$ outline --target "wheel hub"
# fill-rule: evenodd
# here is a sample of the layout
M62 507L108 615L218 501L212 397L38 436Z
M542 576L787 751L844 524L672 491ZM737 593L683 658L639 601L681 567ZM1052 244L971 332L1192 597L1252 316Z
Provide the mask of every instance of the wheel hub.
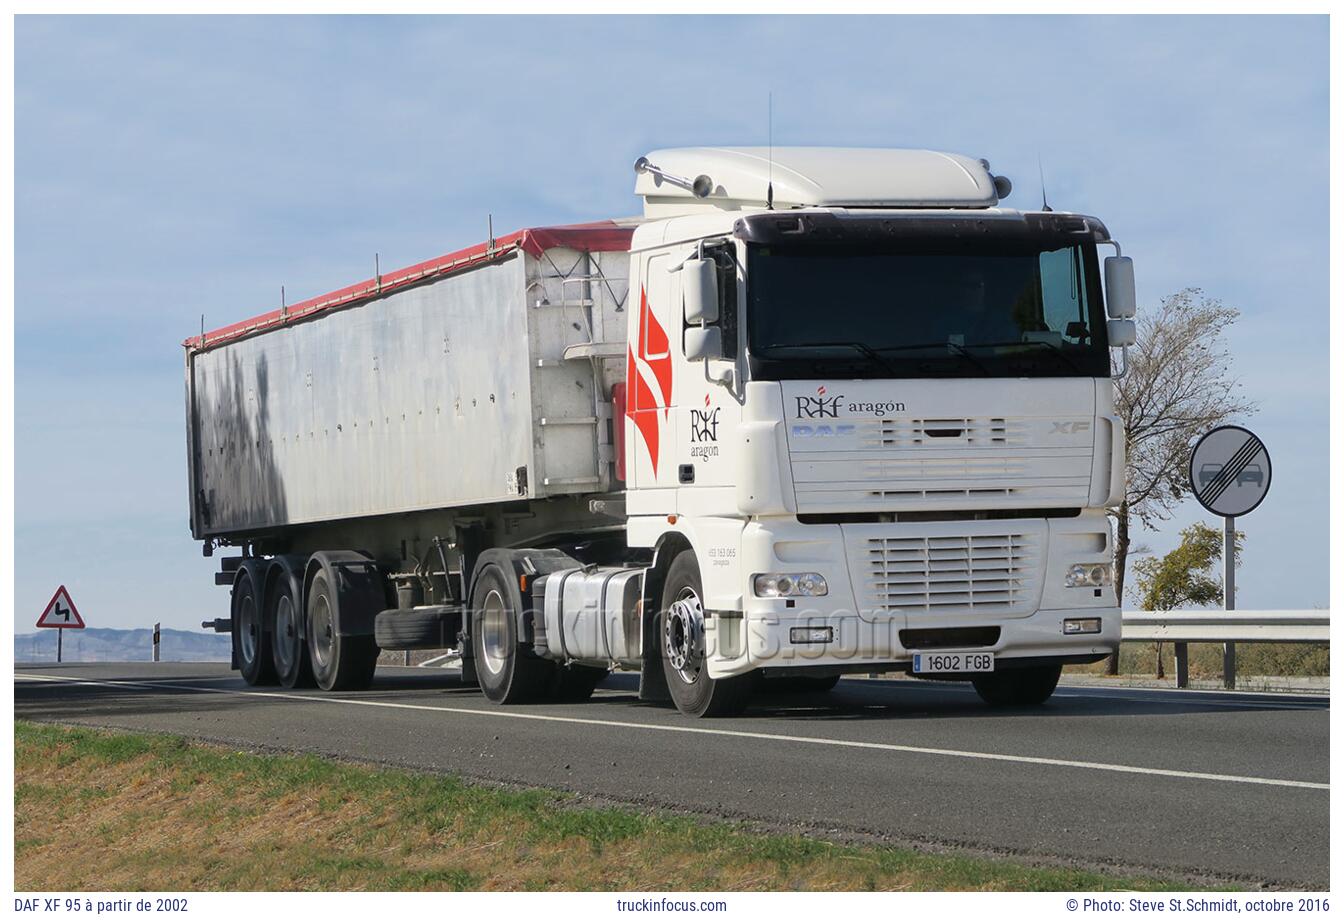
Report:
M286 670L294 664L296 647L294 640L296 633L296 620L294 607L291 599L287 594L278 599L276 607L276 633L277 639L275 645L276 655L282 666Z
M483 602L481 621L481 633L484 664L491 674L498 674L503 671L507 662L509 638L507 619L509 613L501 594L496 590L491 589Z
M317 595L312 606L312 632L311 641L315 659L321 667L326 667L331 657L334 633L332 625L332 616L328 600L325 595Z
M679 599L671 605L664 618L664 650L667 660L684 682L694 683L700 672L703 658L704 613L702 603L693 590L686 588Z
M256 658L257 650L257 619L255 606L250 595L243 598L239 608L239 623L240 645L243 658L249 662Z

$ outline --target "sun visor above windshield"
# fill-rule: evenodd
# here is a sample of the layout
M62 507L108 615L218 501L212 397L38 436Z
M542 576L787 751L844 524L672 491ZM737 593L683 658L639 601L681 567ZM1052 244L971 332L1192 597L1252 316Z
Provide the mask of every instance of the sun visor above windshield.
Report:
M1110 239L1105 225L1097 218L1069 213L1039 212L1022 213L1013 211L961 216L942 214L894 213L857 215L830 211L757 212L738 219L734 225L734 236L747 242L772 245L841 243L860 244L900 241L974 246L989 242L1048 250L1085 242L1103 242Z

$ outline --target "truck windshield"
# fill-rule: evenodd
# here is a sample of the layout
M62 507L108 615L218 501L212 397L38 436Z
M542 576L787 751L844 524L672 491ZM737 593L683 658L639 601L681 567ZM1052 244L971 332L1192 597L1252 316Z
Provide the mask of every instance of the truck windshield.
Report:
M816 243L748 246L747 284L748 338L753 378L774 380L825 377L1000 377L1109 376L1110 368L1095 244L1071 245L1051 250L1002 241L920 244L909 240L879 244L843 245Z

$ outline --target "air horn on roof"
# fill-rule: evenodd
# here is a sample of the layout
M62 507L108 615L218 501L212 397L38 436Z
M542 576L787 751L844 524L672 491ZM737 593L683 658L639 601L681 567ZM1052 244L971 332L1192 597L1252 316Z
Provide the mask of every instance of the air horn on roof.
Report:
M709 176L702 174L697 176L692 180L670 174L651 164L646 157L641 156L634 163L635 174L648 173L654 176L656 186L664 182L691 191L696 198L707 198L713 190L713 182Z

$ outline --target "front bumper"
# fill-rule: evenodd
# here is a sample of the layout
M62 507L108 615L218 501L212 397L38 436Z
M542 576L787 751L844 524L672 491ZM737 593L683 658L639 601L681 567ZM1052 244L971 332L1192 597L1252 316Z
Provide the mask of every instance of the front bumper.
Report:
M772 614L737 616L717 614L711 618L712 648L721 652L709 655L710 675L718 679L762 668L824 667L846 671L902 670L910 665L914 651L929 651L929 645L905 645L901 636L928 635L915 630L907 631L901 618L866 619L852 613L812 614L796 618L781 618ZM984 618L979 624L963 624L956 628L997 627L998 637L992 644L948 644L941 647L991 651L1001 663L1014 659L1093 659L1116 652L1120 644L1121 618L1119 606L1107 608L1092 607L1038 611L1028 616L1009 619ZM790 631L799 626L831 628L833 639L825 644L791 642ZM1102 632L1082 635L1064 635L1063 621L1074 618L1100 618ZM726 635L730 630L739 631L738 642Z
M898 670L910 665L914 651L957 648L991 651L1006 668L1015 659L1089 660L1117 651L1121 634L1121 613L1112 590L1068 589L1063 586L1064 573L1072 562L1110 559L1110 536L1103 512L1065 519L874 525L803 525L796 518L756 519L742 533L741 572L748 581L754 572L805 571L821 573L830 589L825 596L793 599L758 598L745 591L741 611L712 612L706 628L709 674L718 679L762 668L824 668L843 671ZM927 546L927 559L943 559L942 545L960 546L959 540L1000 540L1013 533L1014 546L1026 546L1012 575L1019 586L1006 601L993 594L988 606L977 581L965 607L945 595L930 594L928 599L951 602L895 608L874 593L874 586L901 576L912 551L907 546ZM1100 633L1064 634L1065 619L1100 619ZM800 626L830 631L829 642L799 642L791 633ZM901 547L888 568L874 567L870 560L891 544ZM979 575L981 565L997 566L1003 563L975 558L967 564ZM938 568L938 578L946 579L945 569Z

